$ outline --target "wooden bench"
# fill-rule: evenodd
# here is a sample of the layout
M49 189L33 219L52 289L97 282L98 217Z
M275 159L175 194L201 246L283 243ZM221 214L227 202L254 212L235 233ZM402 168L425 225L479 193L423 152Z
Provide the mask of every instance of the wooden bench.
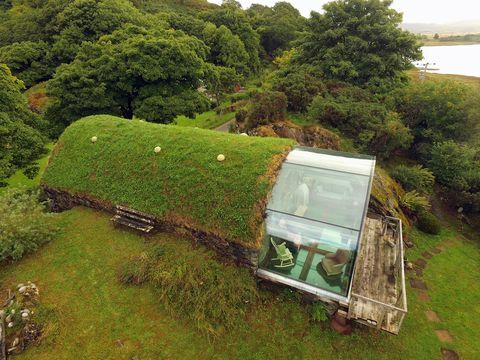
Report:
M123 206L117 205L115 209L115 215L111 219L112 222L117 225L122 225L147 234L153 231L155 227L155 218L148 214L132 209Z

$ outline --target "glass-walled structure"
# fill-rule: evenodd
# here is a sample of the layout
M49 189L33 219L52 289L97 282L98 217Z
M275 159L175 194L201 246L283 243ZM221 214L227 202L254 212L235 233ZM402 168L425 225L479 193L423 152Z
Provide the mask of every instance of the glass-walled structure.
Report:
M266 226L266 234L259 258L259 274L307 291L340 299L348 296L360 236L368 205L376 158L366 156L309 148L298 147L291 152L282 166L267 209Z

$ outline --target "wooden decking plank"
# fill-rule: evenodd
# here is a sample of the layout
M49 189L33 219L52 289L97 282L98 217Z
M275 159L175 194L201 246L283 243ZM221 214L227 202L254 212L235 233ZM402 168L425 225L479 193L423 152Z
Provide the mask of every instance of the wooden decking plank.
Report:
M363 235L360 241L355 275L353 280L352 289L353 293L387 304L396 305L398 291L397 286L398 282L396 281L392 284L389 280L389 274L392 265L395 265L396 255L396 247L393 248L386 242L391 241L395 242L393 231L389 230L384 236L382 235L383 227L383 222L377 219L367 218L365 224ZM383 306L367 300L355 298L355 300L350 302L349 317L363 320L373 325L383 320L382 329L393 332L397 331L398 321L398 317L395 311L389 309L383 318Z

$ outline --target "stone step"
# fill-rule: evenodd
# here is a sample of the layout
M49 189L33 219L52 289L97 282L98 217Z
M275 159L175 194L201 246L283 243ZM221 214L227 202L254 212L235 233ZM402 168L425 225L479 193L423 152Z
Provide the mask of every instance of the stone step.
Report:
M154 226L138 221L133 220L128 218L125 218L119 215L116 215L110 220L117 224L120 224L131 228L137 230L141 231L145 233L150 233L154 228Z

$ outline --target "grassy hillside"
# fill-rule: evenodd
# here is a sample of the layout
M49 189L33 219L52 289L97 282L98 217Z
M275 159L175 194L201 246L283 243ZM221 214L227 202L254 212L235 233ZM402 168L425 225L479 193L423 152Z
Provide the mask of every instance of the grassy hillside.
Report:
M281 159L293 145L292 141L282 139L247 137L191 128L153 124L139 121L130 121L106 115L85 118L72 124L59 139L42 181L44 185L65 190L75 194L87 194L112 204L123 204L154 215L170 223L185 225L253 247L257 245L259 226L263 220L263 208ZM224 154L227 159L223 162L217 161L218 154ZM159 154L153 153L156 146L163 148ZM90 139L97 135L98 140L94 145Z
M46 324L41 342L25 351L18 359L256 359L260 360L303 359L441 359L440 348L454 348L463 359L476 359L480 349L477 319L479 299L477 265L480 260L480 248L471 241L457 238L452 246L430 260L425 270L425 276L431 301L427 302L420 300L417 293L407 284L409 311L400 334L396 337L357 325L351 336L342 336L332 331L327 323L316 323L311 320L308 306L301 304L296 295L288 290L271 292L258 289L262 300L244 313L237 311L238 323L233 330L227 330L218 341L210 341L196 330L195 322L185 313L172 314L172 309L166 308L155 290L150 286L124 286L117 279L117 270L133 256L142 255L146 247L141 236L113 227L107 214L84 208L77 208L59 215L59 224L63 229L60 237L15 264L6 264L0 268L0 284L7 286L31 280L40 287L43 318ZM201 261L214 255L183 239L160 233L150 239L148 243L157 244L166 251L175 251L179 258L195 258ZM411 239L421 247L407 250L407 257L413 261L426 249L457 237L455 230L444 230L441 235L429 236L417 232ZM434 334L434 329L449 329L454 339L452 343L441 343ZM231 286L240 292L255 279L246 276L238 276ZM441 323L428 322L425 310L435 310L441 318ZM225 272L244 271L225 265L221 265ZM181 298L174 298L170 301L182 302ZM205 274L210 269L205 261Z

